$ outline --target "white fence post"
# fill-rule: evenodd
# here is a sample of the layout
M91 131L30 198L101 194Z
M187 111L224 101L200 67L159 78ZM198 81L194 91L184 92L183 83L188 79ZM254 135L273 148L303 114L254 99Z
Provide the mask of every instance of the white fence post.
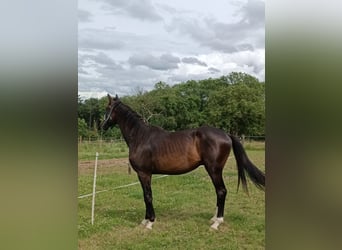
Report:
M94 172L93 188L92 201L92 206L91 223L93 226L94 222L94 210L95 202L96 186L96 179L97 167L97 163L98 157L99 155L97 151L96 153L95 165Z

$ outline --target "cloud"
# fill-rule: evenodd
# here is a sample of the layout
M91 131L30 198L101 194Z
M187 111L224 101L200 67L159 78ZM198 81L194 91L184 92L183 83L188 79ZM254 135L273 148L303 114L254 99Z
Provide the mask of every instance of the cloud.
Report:
M130 16L137 19L145 21L145 20L150 21L160 21L164 19L159 15L157 10L150 0L103 0L104 3L106 8L115 14L129 15Z
M258 49L260 50L250 51L242 51L238 53L234 53L230 56L230 60L235 62L238 66L242 68L246 68L246 67L250 68L255 75L257 75L261 74L261 71L264 70L265 64L264 56L265 54L265 50L263 49Z
M85 54L79 55L78 59L78 63L79 71L78 69L79 76L81 76L84 78L79 78L79 82L82 82L82 86L84 83L84 79L86 83L88 78L91 78L95 80L92 83L94 87L99 79L103 79L99 83L99 87L105 80L106 82L109 76L112 77L116 74L110 72L118 72L124 70L122 65L117 62L104 53L100 52L96 54ZM105 75L108 74L108 76Z
M203 66L207 66L207 64L206 63L201 61L194 57L184 57L183 59L182 57L182 62L184 63L198 65Z
M218 77L221 75L227 75L231 72L244 72L252 75L256 77L262 81L264 80L265 54L265 49L258 49L253 51L241 51L233 53L222 53L216 52L208 54L200 55L199 59L206 62L209 66L208 71ZM209 77L213 77L212 75Z
M81 22L90 22L92 19L92 14L88 11L79 9L78 12L78 21Z
M101 52L95 55L88 55L86 56L87 58L92 60L98 64L105 65L103 66L110 67L122 67L118 64L111 58L104 53L102 52Z
M206 72L202 73L190 74L173 74L168 77L167 82L171 82L172 84L176 84L181 82L185 82L189 80L195 80L197 81L209 78L210 77L212 77Z
M256 27L254 28L264 27L265 21L265 2L258 0L250 0L238 11L242 14L242 18L240 22L241 23L243 23L249 27Z
M79 15L79 92L93 91L98 92L103 91L121 96L134 93L133 89L137 87L147 90L153 89L154 84L160 81L164 81L171 85L188 80L199 80L227 75L233 71L243 72L256 76L261 80L265 78L264 39L264 28L265 19L264 2L256 0L234 1L233 5L222 0L213 3L188 1L174 1L165 3L159 0L98 0L94 1L81 1Z
M143 31L143 29L139 29L140 32L135 33L127 31L120 31L120 28L107 26L103 29L87 28L80 29L78 35L79 51L86 51L93 50L91 51L103 50L117 54L115 56L125 54L125 60L132 54L148 54L152 51L155 53L161 54L172 50L179 52L187 49L184 43L178 40L168 40L162 37L157 36L153 36Z
M134 94L134 88L139 87L146 90L153 88L154 84L160 80L160 74L150 68L138 67L130 67L128 62L117 61L105 53L101 52L95 53L93 51L86 54L79 54L79 71L78 77L80 85L79 86L79 94L85 95L90 91L99 92L98 89L110 93L116 93L120 95L126 95L129 93ZM163 58L167 58L165 55Z
M118 50L123 48L124 46L124 42L115 38L116 37L112 34L116 31L109 32L111 31L106 30L88 29L84 29L79 32L78 40L78 44L79 50L86 49L94 50L98 49L105 50Z
M89 75L89 74L83 67L79 66L78 67L78 73L81 74L85 75Z
M208 68L208 72L211 74L218 73L220 72L220 70L213 67L209 67L211 68Z
M186 16L178 16L173 18L171 22L165 25L166 30L170 32L178 32L183 35L189 36L201 45L213 49L211 50L227 53L231 53L239 51L253 50L264 47L265 3L259 0L249 0L248 2L240 7L236 13L238 20L234 22L226 23L227 22L218 21L214 18L204 18L200 19Z
M180 63L180 59L170 54L163 54L159 57L157 57L150 55L144 54L146 55L140 55L136 54L136 55L131 56L128 61L132 66L145 66L152 69L159 70L163 70L161 71L167 70L174 69L178 68L178 63Z
M79 82L82 82L82 84L79 88L79 92L85 92L90 90L88 89L94 89L98 88L109 93L116 93L120 96L134 93L134 88L138 87L145 90L149 90L153 88L154 84L161 80L160 75L156 71L152 70L147 70L146 68L138 67L128 68L130 67L102 67L98 66L96 69L96 77L93 75L91 76L79 74Z

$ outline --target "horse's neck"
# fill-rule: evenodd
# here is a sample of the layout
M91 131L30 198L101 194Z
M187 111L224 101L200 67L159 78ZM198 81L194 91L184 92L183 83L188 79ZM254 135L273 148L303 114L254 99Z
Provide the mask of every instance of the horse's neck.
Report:
M129 147L131 141L130 134L129 136L129 131L126 131L128 130L124 128L126 127L122 127L119 123L119 127L121 131L121 133L123 137L126 142L126 143Z
M133 121L128 119L124 117L122 119L118 119L118 124L122 134L128 146L134 145L135 141L134 139L137 137L137 134L143 132L140 130L142 130L148 126L143 122L143 121L138 118L132 118L136 120Z

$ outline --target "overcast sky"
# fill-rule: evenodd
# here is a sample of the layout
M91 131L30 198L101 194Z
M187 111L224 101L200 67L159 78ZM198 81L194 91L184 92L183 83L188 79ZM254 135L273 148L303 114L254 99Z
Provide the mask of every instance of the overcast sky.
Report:
M170 85L191 79L197 80L226 75L233 71L245 72L254 76L263 81L265 73L265 6L264 1L256 0L213 0L207 1L201 0L78 0L78 82L79 94L83 97L92 97L99 98L107 93L116 94L120 96L133 94L137 89L148 91L152 89L157 82L164 81Z

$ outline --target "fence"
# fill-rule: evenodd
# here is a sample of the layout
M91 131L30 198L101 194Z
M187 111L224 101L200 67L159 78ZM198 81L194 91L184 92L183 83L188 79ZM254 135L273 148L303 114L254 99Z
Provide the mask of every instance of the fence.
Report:
M110 143L119 142L124 142L124 139L122 138L107 137L105 138L93 137L89 137L83 138L81 135L78 139L78 143L91 143L108 142L112 142Z
M109 137L105 138L93 137L89 137L85 138L79 137L78 140L79 143L104 143L102 142L109 143L116 143L125 142L123 138L119 138ZM246 135L248 136L241 136L240 138L242 142L261 141L265 141L266 137L264 135L260 136L250 135Z

